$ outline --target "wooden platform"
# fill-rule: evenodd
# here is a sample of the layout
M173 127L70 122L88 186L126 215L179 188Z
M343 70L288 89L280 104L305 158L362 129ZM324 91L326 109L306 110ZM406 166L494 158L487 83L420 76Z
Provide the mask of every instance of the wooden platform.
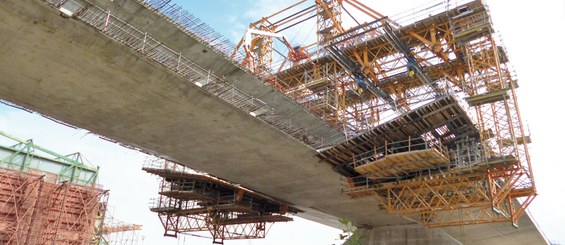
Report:
M345 189L342 189L342 193L347 195L351 198L355 199L358 198L362 198L372 196L374 196L378 194L375 188L370 188L367 186L361 186L357 187L353 187Z
M293 221L293 218L288 217L280 215L239 215L237 218L224 220L220 221L219 223L223 225L247 224L251 223L270 222L286 222Z
M399 177L410 173L419 170L434 168L442 165L446 165L449 161L448 157L438 150L431 148L433 149L418 150L388 155L373 162L355 167L355 171L370 178L376 178Z
M480 106L484 104L497 102L498 101L502 101L509 98L508 91L508 89L500 89L483 94L472 96L465 98L465 99L469 105L470 106L474 107L475 106Z
M212 198L201 193L195 192L197 191L192 190L180 191L175 190L171 191L162 191L158 193L160 194L169 197L178 199L189 200L211 200Z
M436 100L404 114L395 119L377 126L370 131L355 137L347 141L324 150L320 151L318 155L319 159L337 167L344 166L352 163L353 156L362 154L382 147L388 142L396 142L405 141L411 137L415 138L427 133L429 133L443 140L442 144L446 146L453 144L459 139L467 137L472 138L478 137L479 132L466 112L452 96L447 95ZM438 134L435 129L445 126L450 130L442 135Z
M259 211L253 210L250 206L231 204L224 204L222 205L217 205L212 209L208 207L200 207L187 209L185 208L172 208L174 207L166 208L151 208L150 210L154 212L165 212L176 215L180 216L189 215L201 215L210 213L213 209L214 212L226 212L249 213L254 213L259 214Z

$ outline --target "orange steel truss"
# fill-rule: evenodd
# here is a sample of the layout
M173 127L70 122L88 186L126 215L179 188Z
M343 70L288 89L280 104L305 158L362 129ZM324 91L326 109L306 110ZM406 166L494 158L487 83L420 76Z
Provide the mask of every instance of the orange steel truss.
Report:
M102 229L101 234L101 238L100 242L94 244L138 244L140 237L140 232L142 229L142 225L132 224L127 224L119 222L115 220L106 220Z
M104 233L113 233L131 231L135 231L143 229L141 225L131 224L121 224L123 225L109 226L104 227L103 232Z
M234 51L245 50L248 65L261 66L260 72L252 69L269 84L295 100L330 125L343 132L349 138L344 142L338 142L318 150L320 159L326 162L347 179L343 192L354 198L376 197L376 207L402 215L417 216L422 223L431 227L509 221L514 225L537 194L528 149L531 137L526 134L519 110L516 92L518 82L501 41L494 31L487 6L481 1L462 1L456 6L447 2L426 4L422 8L388 18L357 0L299 1L299 2L251 24L250 29L264 30L267 35L254 35L252 42L245 42L245 36ZM278 39L274 36L293 36L309 25L314 27L317 36L305 45L276 45ZM291 60L289 46L300 47L307 58Z
M505 222L509 221L516 225L517 220L523 213L535 195L535 191L531 187L525 188L516 187L524 172L513 158L508 160L496 163L492 163L487 166L475 166L471 168L455 168L441 174L431 175L394 183L386 183L378 185L372 185L366 181L365 186L357 186L350 184L350 188L345 188L343 192L354 198L359 198L367 196L375 196L378 200L381 207L391 213L397 213L403 215L415 216L420 219L422 223L432 227L437 227L453 225L476 224L496 222ZM517 202L515 198L526 198L521 202Z
M97 213L98 213L102 198L108 195L106 191L90 186L85 186L68 182L57 183L55 175L46 174L38 171L34 173L1 168L0 173L0 243L5 244L89 244L95 236L95 226L100 225L95 223Z
M32 237L30 232L33 227L33 219L39 203L41 191L43 184L43 177L38 175L25 174L21 172L12 171L4 169L0 169L0 216L0 239L1 243L6 244L10 243L17 244L25 244L32 240L37 239L37 237Z
M197 232L208 231L214 244L223 244L224 240L264 238L270 227L275 222L286 222L293 220L284 214L299 212L285 203L220 179L191 170L179 164L159 159L149 159L142 170L157 175L161 178L159 197L153 201L151 211L156 212L165 230L164 236L176 237L180 234L193 234Z

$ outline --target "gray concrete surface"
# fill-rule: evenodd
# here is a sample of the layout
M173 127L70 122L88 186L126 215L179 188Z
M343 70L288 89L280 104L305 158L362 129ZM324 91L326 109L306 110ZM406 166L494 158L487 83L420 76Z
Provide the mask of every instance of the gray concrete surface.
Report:
M528 216L524 215L519 219L520 228L515 228L507 223L500 223L477 225L455 226L451 227L430 229L419 225L410 225L378 226L370 228L363 228L358 232L362 237L363 244L368 245L402 245L407 244L430 245L465 244L494 244L498 245L531 244L543 244L547 243Z
M441 229L427 229L419 225L400 225L396 226L390 226L378 227L370 229L360 229L356 235L360 241L367 245L403 245L407 244L430 245L440 245L463 244L453 237L446 235ZM350 240L348 244L353 244Z
M415 222L377 210L373 199L353 200L340 194L340 176L314 157L315 151L244 112L214 97L200 88L179 78L163 67L148 60L126 47L116 43L77 20L60 17L58 11L37 0L5 0L0 6L0 97L17 104L91 131L189 165L189 166L287 201L306 211L300 216L328 225L337 226L336 217L343 217L374 228L414 225ZM464 244L502 244L509 240L517 244L541 244L546 243L525 214L520 221L521 229L513 229L510 224L496 224L465 228ZM163 41L182 48L186 45L186 56L203 48L186 35L173 30L156 15L138 8L135 1L127 1L133 8L135 14L143 14L147 25L138 27L162 30ZM246 82L249 77L225 61L215 56L198 55L193 58L203 66L217 69L217 73L235 76L229 80ZM438 236L459 240L457 229L436 229L430 233L427 228L421 227L423 239L432 241ZM288 115L301 118L295 114L303 110L288 102ZM269 98L273 93L262 87L255 93ZM316 122L311 117L303 122Z
M255 76L241 69L223 55L213 51L210 47L199 42L193 38L187 38L188 35L175 26L159 17L152 11L133 0L116 0L112 1L102 0L94 0L93 3L100 7L110 10L112 14L132 25L144 31L149 35L159 40L174 50L181 52L184 57L190 57L191 60L208 70L221 77L225 77L229 82L250 95L265 102L279 113L283 114L306 128L317 135L329 141L339 140L343 137L342 133L332 128L326 124L320 119L275 89L265 84Z

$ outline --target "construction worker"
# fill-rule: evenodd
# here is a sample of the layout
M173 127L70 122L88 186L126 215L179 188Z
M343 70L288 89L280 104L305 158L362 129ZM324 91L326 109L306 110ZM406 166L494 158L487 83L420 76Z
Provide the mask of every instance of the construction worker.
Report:
M415 62L415 58L413 56L409 56L407 59L407 68L409 77L413 77L415 73L414 68Z
M355 80L357 84L358 89L357 90L358 93L361 94L363 93L364 89L367 89L367 85L363 79L363 76L361 75L356 75Z

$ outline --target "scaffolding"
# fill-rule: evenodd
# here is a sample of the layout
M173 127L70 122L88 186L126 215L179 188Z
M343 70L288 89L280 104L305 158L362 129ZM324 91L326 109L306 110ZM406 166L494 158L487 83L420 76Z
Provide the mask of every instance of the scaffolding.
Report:
M245 53L248 67L265 81L295 100L348 137L346 141L318 149L318 156L344 177L342 192L354 198L374 197L377 208L393 213L414 217L430 227L509 221L514 225L536 195L536 191L527 144L531 141L524 128L519 111L516 93L518 82L501 41L494 30L487 5L480 1L460 1L455 5L449 1L435 2L423 5L408 12L388 17L374 10L357 0L301 1L250 24L249 29L264 31L265 35L255 35L250 42L245 35L233 54ZM269 33L285 36L298 35L304 26L313 26L317 37L302 45L308 58L292 62L287 45L277 45L278 40Z
M104 216L104 224L100 232L100 238L99 242L93 244L108 245L132 245L139 244L139 242L142 238L140 233L142 229L142 225L136 224L130 224L116 219L109 209L106 209L106 212Z
M270 106L238 89L227 81L202 68L186 57L112 14L85 0L43 0L63 14L84 22L115 41L164 66L182 78L318 150L318 156L347 179L344 192L355 198L375 195L378 208L416 217L424 224L434 226L510 221L514 224L537 194L528 149L530 139L521 120L516 93L518 82L505 50L491 23L488 7L481 0L447 1L426 4L405 13L388 17L355 0L303 0L250 24L249 29L230 55L234 61L306 108L346 136L345 142L327 142L273 110ZM203 24L167 0L137 1L161 15L191 36L224 55L227 51L225 42ZM176 226L182 224L190 230L212 230L214 239L222 236L226 224L213 226L209 214L194 215L189 218L167 214L165 227L178 233ZM286 38L300 32L311 21L316 35L308 44L298 44ZM169 205L199 205L163 195L159 202ZM459 197L438 204L436 199L453 192ZM412 196L402 191L408 189ZM436 208L436 204L447 208ZM440 180L432 183L429 179Z
M96 219L100 209L104 207L107 200L108 192L95 185L99 169L90 167L84 164L79 154L61 155L34 144L32 140L24 141L1 132L2 139L17 143L12 146L0 146L0 244L75 244L79 245L90 244L96 237L96 231L102 224Z
M179 164L158 158L149 158L142 170L159 176L161 182L160 186L159 197L152 200L150 210L157 213L165 230L164 236L176 237L180 234L196 234L197 232L208 231L214 244L223 244L224 240L264 238L273 223L278 222L287 222L293 220L286 215L301 211L286 203L215 177L197 172Z

